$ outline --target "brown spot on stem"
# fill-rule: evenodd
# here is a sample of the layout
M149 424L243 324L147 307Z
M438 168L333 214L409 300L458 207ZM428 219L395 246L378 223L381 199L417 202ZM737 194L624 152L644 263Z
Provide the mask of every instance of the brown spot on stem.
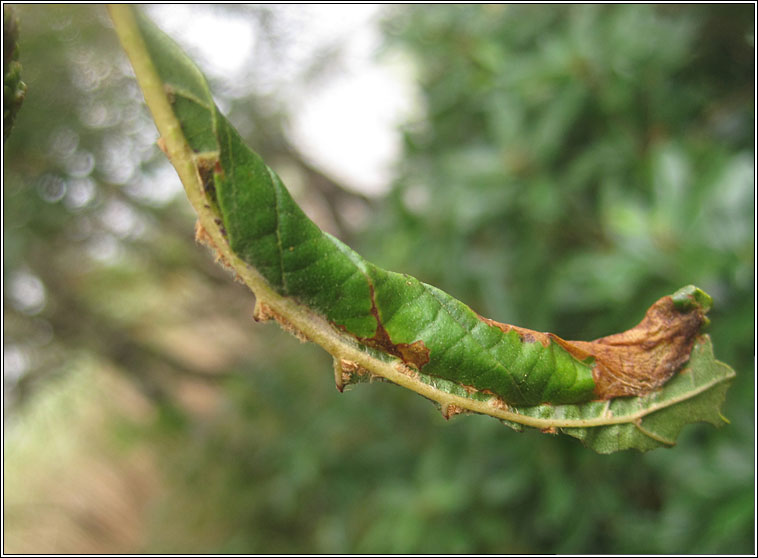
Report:
M264 322L273 319L278 322L281 328L294 336L302 342L306 342L310 340L302 331L295 326L286 318L280 314L268 304L258 299L255 305L253 315L254 320L258 322Z
M440 406L441 413L445 420L448 420L455 415L464 413L465 411L464 409L454 404L450 403L441 403Z
M497 396L493 396L487 401L488 405L494 408L499 410L503 410L507 411L511 409L510 405L507 404L501 397Z
M254 307L253 318L256 322L266 322L273 318L273 313L271 313L270 307L266 304L260 301L261 300L256 300L256 303Z
M215 199L215 189L214 174L212 170L200 165L197 166L197 171L205 193L213 199Z
M222 167L216 155L199 154L194 157L195 168L205 193L211 200L216 201L215 174L223 174Z
M335 358L334 364L335 374L335 383L338 390L342 393L345 387L346 386L356 381L355 377L372 377L371 373L356 362L341 358Z
M375 300L374 288L372 284L369 284L371 303L371 313L374 317L377 323L376 333L370 338L358 338L362 343L397 357L405 363L413 366L419 370L430 361L430 352L422 340L418 340L412 343L393 343L387 331L381 321Z
M215 261L228 269L233 270L233 268L218 249L215 243L210 235L198 220L195 226L195 241L207 247L213 251L215 256ZM225 231L222 226L220 229L221 233L225 235Z
M176 93L174 87L169 84L165 83L164 82L163 86L168 102L173 105L176 101Z
M218 218L214 218L214 222L218 227L220 233L225 237L227 237L227 232L224 226L223 227L223 222L222 220Z
M212 239L200 222L201 221L197 220L195 226L195 241L214 250L216 250L215 244L214 244Z
M166 157L170 158L168 151L168 150L166 141L162 136L157 139L157 145L162 152L163 152Z
M415 380L419 380L419 374L417 369L407 365L403 362L397 362L394 366L395 370Z

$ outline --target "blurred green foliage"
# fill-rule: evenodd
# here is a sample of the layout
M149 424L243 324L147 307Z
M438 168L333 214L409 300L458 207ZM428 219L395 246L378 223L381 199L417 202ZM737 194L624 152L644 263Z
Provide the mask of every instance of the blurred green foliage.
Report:
M719 430L700 425L687 426L674 450L599 456L566 437L514 432L488 417L460 417L448 422L416 395L387 384L363 385L342 396L332 386L330 357L313 345L301 345L275 328L251 323L252 299L191 242L191 214L177 190L160 193L170 174L156 174L165 163L152 145L154 133L104 15L85 7L19 7L21 54L28 94L4 153L4 348L9 427L19 429L6 445L6 535L25 551L94 551L297 553L751 553L754 549L754 373L753 7L749 5L641 5L527 6L397 6L385 22L388 49L399 49L415 61L424 111L404 129L405 149L394 188L373 210L370 227L350 242L370 260L437 285L491 318L578 339L589 339L632 327L653 300L691 282L715 296L711 333L717 357L733 366L738 375L723 411L732 423ZM133 537L109 537L95 520L99 496L71 477L96 462L125 464L145 454L151 466L137 468L139 479L153 474L157 488L123 491L137 499ZM287 144L280 116L255 112L260 103L231 98L232 122L246 104L251 143L273 162L307 168ZM56 464L55 490L31 474L30 462L48 462L66 436L99 451L66 453ZM46 516L64 513L99 544L88 547L78 538L37 536ZM67 402L46 424L24 419L52 397ZM76 417L93 407L109 415L84 429ZM264 9L243 12L265 29L276 13ZM76 486L77 505L62 503L65 485ZM255 138L265 122L270 152ZM35 450L20 450L19 439L39 440ZM319 183L306 175L306 190Z
M4 80L3 93L3 136L6 140L12 128L15 116L23 102L26 88L24 82L20 80L21 67L18 61L19 55L17 45L18 34L17 21L14 13L10 6L3 5L3 76Z

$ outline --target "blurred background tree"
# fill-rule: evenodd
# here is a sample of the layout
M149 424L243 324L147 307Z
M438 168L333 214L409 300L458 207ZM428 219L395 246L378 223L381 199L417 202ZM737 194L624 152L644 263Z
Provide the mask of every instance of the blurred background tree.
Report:
M387 384L364 385L341 397L332 385L329 356L314 345L300 345L276 328L252 323L253 298L192 242L192 213L168 164L154 146L155 131L104 12L89 6L18 6L22 71L28 94L4 149L4 256L5 552L528 553L749 553L754 550L754 164L754 7L749 5L424 6L387 8L384 18L385 52L401 52L414 62L423 110L403 129L404 151L392 189L383 197L368 199L318 168L288 139L289 108L268 91L213 80L223 108L256 150L280 173L315 220L385 268L407 272L448 291L486 316L577 339L590 339L631 327L652 301L690 282L715 296L711 333L717 355L739 373L723 410L732 423L720 430L689 425L673 450L598 456L570 438L512 431L488 417L464 417L447 423L417 396ZM276 7L220 7L252 22L257 39L252 69L261 68L296 38ZM337 50L320 53L295 81L302 88L326 75L339 58Z

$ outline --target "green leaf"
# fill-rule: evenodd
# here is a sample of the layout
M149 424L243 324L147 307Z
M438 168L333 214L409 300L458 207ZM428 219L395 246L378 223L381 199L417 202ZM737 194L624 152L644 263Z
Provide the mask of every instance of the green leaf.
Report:
M335 357L335 379L338 388L379 377L413 390L437 403L445 417L472 411L497 417L515 428L534 427L550 432L563 431L602 453L631 448L643 450L672 445L684 424L701 420L720 425L720 407L734 371L714 360L709 338L701 332L711 305L711 297L692 285L653 303L641 323L628 331L592 341L567 341L549 333L542 333L484 318L451 296L408 275L387 271L369 262L335 238L321 231L299 208L277 175L246 145L215 104L203 74L172 41L143 16L126 6L113 6L110 11L162 137L162 145L177 170L199 218L198 238L215 249L223 263L232 268L256 294L256 320L274 319L297 336L320 344Z
M560 428L566 433L579 439L600 453L608 453L631 448L645 450L674 445L683 425L697 421L707 422L717 427L726 422L720 411L728 388L735 375L733 370L723 363L715 360L709 336L702 336L693 349L689 364L661 389L642 397L618 398L604 404L594 403L581 406L567 406L563 413L565 417L580 416L586 420L596 420L605 424L600 428ZM610 418L620 422L611 425Z

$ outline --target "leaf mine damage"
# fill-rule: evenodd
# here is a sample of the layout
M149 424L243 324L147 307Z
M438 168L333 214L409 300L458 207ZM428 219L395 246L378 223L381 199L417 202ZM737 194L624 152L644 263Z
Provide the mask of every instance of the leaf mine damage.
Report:
M661 298L649 308L644 318L637 326L624 332L591 341L567 341L551 333L542 333L480 317L487 324L498 327L504 332L516 331L524 342L539 342L546 347L553 341L579 360L594 359L593 375L597 399L605 400L626 396L640 396L650 393L664 384L688 361L694 344L703 326L709 323L705 315L710 307L710 297L696 287L688 286L673 295Z
M430 361L430 352L428 348L422 340L418 340L412 343L393 343L386 329L382 323L376 303L373 283L369 285L371 305L371 312L377 323L377 327L375 335L370 338L357 338L360 342L374 348L400 358L403 362L420 370Z
M601 338L592 342L572 342L577 349L594 357L597 362L593 371L598 397L602 399L633 395L643 395L656 389L666 382L689 360L692 349L703 325L708 322L704 315L708 308L697 304L688 311L680 311L670 295L660 299L650 307L642 321L635 327L625 332Z
M256 294L255 318L260 321L273 320L300 339L320 343L334 358L334 376L338 389L357 382L389 381L416 392L439 405L444 417L471 412L496 417L512 428L534 427L546 432L564 432L603 454L630 448L643 451L673 444L683 425L701 420L717 426L724 423L720 408L735 371L715 360L708 335L700 334L711 299L692 286L656 302L639 325L625 332L588 342L564 340L556 336L475 317L469 307L431 286L422 287L417 281L385 281L385 271L377 269L331 237L324 236L297 206L273 172L245 145L222 114L215 107L205 78L174 42L130 6L115 5L110 8L116 28L133 65L162 138L160 144L176 168L198 217L197 239ZM294 279L284 294L275 275L265 273L271 262L280 262L287 256ZM243 240L256 239L254 251L233 250L232 233ZM259 233L272 222L277 228L265 238ZM369 282L356 287L356 273L361 271ZM342 292L346 276L354 279Z

